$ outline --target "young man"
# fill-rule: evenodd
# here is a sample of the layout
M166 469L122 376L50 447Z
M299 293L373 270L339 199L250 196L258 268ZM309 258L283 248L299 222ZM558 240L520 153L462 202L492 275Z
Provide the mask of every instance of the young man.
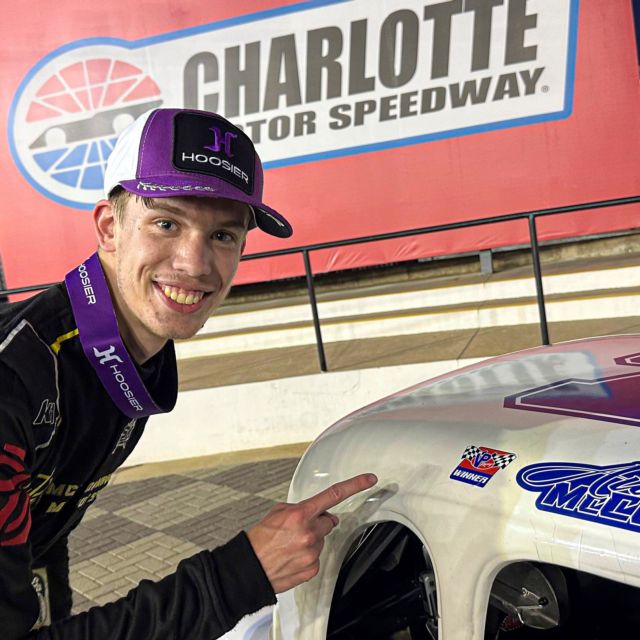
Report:
M215 550L202 552L182 562L174 574L156 583L146 581L116 602L70 618L71 596L68 580L67 537L110 476L127 457L142 434L148 415L173 409L178 380L172 339L193 336L228 293L250 228L257 227L280 238L291 235L291 226L280 214L262 203L262 165L249 138L219 115L189 110L159 109L143 115L122 133L109 159L105 180L105 199L97 203L93 214L99 249L60 284L28 300L8 306L0 316L0 631L5 640L28 638L138 640L164 638L212 640L234 626L240 617L275 601L274 595L316 575L324 537L337 525L337 519L326 511L347 497L372 486L376 478L366 474L338 484L298 505L277 505L258 525Z

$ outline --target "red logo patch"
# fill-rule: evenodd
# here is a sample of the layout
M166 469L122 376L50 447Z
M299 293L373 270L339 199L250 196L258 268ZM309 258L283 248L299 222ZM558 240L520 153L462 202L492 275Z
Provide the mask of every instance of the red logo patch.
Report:
M30 478L24 464L26 450L14 445L6 444L0 454L0 546L9 546L23 544L27 541L31 526L30 499L22 487Z

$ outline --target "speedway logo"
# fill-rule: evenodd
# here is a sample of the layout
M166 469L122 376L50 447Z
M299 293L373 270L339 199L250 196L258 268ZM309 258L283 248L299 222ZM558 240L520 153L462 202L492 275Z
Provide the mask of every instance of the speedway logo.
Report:
M517 483L526 490L539 493L536 503L538 509L584 520L640 532L640 460L625 464L604 466L575 463L554 462L533 464L522 469L517 476Z
M450 476L451 479L477 486L484 487L499 470L507 467L517 456L516 454L484 447L478 447L474 445L468 445L461 456L461 461L453 471Z
M162 105L159 86L140 66L123 59L122 53L113 51L103 54L97 48L90 51L79 49L73 53L57 55L38 71L32 72L33 77L17 96L10 115L10 140L14 157L21 171L36 188L53 199L74 206L84 206L101 198L106 163L119 133L139 115L148 110Z
M135 41L99 38L70 43L48 55L30 71L18 89L11 108L9 127L10 144L15 162L33 186L52 199L71 206L88 207L100 197L104 166L118 133L140 113L160 105L207 109L224 115L246 131L256 145L267 168L342 156L564 118L571 114L576 46L578 0L497 0L471 3L460 0L395 0L383 3L366 0L312 0Z

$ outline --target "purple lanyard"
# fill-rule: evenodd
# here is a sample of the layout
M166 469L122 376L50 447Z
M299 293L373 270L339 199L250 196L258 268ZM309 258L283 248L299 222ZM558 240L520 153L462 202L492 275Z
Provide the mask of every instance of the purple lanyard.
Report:
M139 418L163 412L153 401L144 384L121 339L116 318L106 280L97 253L94 253L88 260L67 274L65 281L84 353L95 370L103 385L118 408L130 418Z

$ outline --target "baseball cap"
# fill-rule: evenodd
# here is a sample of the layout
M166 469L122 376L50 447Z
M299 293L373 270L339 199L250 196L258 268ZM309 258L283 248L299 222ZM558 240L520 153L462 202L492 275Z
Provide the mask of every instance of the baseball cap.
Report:
M139 196L151 197L194 196L227 198L245 203L253 209L254 221L249 228L257 226L265 232L278 237L290 237L293 228L282 215L262 202L263 184L263 170L261 161L250 138L240 129L218 114L204 111L172 108L161 108L148 111L140 116L121 133L108 159L104 182L104 192L106 198L117 185Z

